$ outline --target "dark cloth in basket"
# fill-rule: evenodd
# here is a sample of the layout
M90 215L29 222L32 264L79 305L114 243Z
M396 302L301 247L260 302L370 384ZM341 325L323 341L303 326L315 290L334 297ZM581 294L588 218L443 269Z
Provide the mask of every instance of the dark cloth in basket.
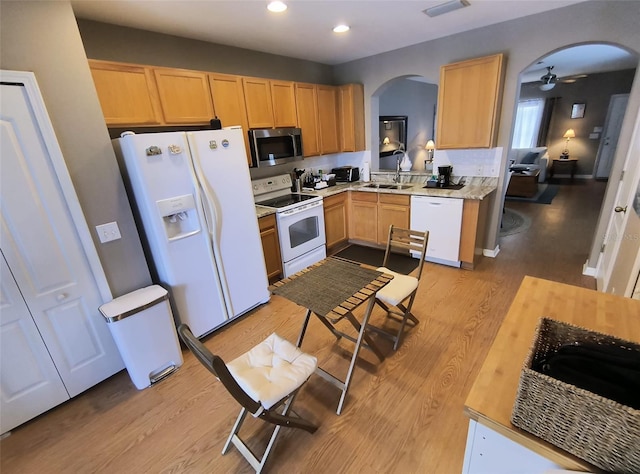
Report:
M567 344L560 347L557 351L535 365L532 369L556 379L573 385L635 409L640 409L640 353L621 347L587 343Z

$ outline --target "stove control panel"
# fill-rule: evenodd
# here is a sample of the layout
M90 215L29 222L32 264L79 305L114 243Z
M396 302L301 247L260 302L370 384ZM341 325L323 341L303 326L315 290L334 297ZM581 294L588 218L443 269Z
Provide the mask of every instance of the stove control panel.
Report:
M287 174L271 177L258 179L252 181L252 190L255 197L280 191L288 190L289 192L292 185L291 175Z

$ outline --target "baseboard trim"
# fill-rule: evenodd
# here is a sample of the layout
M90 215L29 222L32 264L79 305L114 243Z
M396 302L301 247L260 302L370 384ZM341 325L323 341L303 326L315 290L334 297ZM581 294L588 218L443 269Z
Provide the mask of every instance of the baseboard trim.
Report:
M498 244L495 248L496 249L483 249L483 256L494 258L499 254L500 250L500 248Z
M582 274L586 276L594 277L595 279L597 269L594 267L589 267L588 265L588 261L583 265L583 269Z

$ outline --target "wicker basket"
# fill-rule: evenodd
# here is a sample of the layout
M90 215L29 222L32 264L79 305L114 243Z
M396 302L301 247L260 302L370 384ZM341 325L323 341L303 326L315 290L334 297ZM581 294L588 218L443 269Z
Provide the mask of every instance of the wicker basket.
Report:
M521 375L511 421L516 426L604 470L623 473L640 473L640 411L530 369L541 360L558 350L563 344L575 342L586 342L619 346L640 353L640 345L543 317L538 326L533 346L525 362Z

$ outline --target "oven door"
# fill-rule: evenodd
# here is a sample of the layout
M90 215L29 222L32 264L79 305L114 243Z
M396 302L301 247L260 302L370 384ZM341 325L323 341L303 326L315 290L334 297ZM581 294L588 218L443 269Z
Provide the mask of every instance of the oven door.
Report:
M277 213L278 232L282 257L284 263L288 262L320 246L324 246L326 241L325 234L323 204L321 200L298 206L289 210Z

